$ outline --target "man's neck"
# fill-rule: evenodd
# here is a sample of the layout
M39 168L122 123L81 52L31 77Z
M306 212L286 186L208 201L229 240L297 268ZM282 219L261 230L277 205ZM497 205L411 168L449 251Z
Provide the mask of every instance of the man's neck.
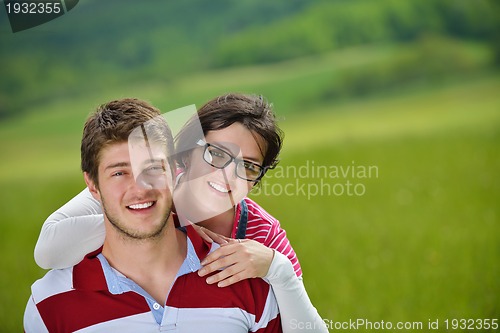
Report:
M126 238L106 222L106 237L103 248L102 253L107 259L111 266L139 285L158 301L158 303L164 304L166 297L175 277L187 254L187 244L186 236L183 232L176 230L172 220L169 220L162 233L153 239L147 240L138 240Z

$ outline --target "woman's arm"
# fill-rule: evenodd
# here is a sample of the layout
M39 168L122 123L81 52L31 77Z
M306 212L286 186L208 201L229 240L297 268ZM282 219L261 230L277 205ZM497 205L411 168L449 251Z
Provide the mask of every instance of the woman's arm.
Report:
M216 283L220 287L227 286L247 278L261 277L271 284L279 306L283 329L283 333L299 332L301 327L311 327L308 331L324 333L328 332L327 328L309 298L301 278L297 277L293 266L287 256L256 241L245 239L239 241L231 240L207 256L202 262L203 268L197 273L202 277L218 270L223 270L207 278L207 283L211 284Z
M94 199L87 188L86 188L67 203L49 216L43 225L36 245L34 254L36 263L42 268L47 269L54 268L58 269L63 268L70 267L81 261L86 254L95 250L103 245L105 234L104 222L101 207L98 201Z
M327 327L310 300L301 278L298 278L294 269L291 263L286 256L277 251L274 251L274 257L268 272L264 278L267 281L271 284L279 306L282 323L283 332L286 333L303 331L304 327L310 328L308 332L328 333Z

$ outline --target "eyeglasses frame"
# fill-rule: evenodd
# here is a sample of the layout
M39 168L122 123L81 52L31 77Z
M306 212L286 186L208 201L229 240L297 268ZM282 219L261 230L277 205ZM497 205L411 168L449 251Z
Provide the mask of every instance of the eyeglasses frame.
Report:
M199 146L204 148L203 153L203 160L210 165L215 168L219 169L223 169L233 162L237 163L244 162L249 163L256 166L260 169L260 175L255 179L250 179L240 176L237 172L237 168L235 168L235 175L239 178L245 180L249 182L254 182L256 183L262 179L268 169L272 168L263 166L251 161L242 159L235 157L228 151L216 145L206 142L200 139L197 143ZM205 159L205 153L209 147L213 147L222 151L227 154L231 158L223 165L225 166L219 167L214 165L210 162Z

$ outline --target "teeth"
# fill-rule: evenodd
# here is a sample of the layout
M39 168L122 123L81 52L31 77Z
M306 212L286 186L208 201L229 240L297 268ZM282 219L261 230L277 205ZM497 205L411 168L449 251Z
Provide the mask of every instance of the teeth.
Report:
M143 209L151 207L153 204L153 202L149 202L141 204L136 204L128 206L129 208L134 209Z
M211 187L220 192L224 193L228 193L230 191L227 188L220 185L216 183L210 182L208 182Z

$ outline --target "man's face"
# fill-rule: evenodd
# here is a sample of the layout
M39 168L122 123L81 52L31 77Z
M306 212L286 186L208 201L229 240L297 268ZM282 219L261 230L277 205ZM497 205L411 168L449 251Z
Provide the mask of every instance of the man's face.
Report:
M152 144L148 147L144 142L134 142L130 143L124 142L109 145L101 151L98 172L98 178L99 186L97 187L85 176L88 185L95 198L101 202L105 215L105 219L111 223L116 231L126 237L136 239L150 239L159 235L164 228L171 212L172 202L171 190L172 178L166 156L165 146L158 144Z

